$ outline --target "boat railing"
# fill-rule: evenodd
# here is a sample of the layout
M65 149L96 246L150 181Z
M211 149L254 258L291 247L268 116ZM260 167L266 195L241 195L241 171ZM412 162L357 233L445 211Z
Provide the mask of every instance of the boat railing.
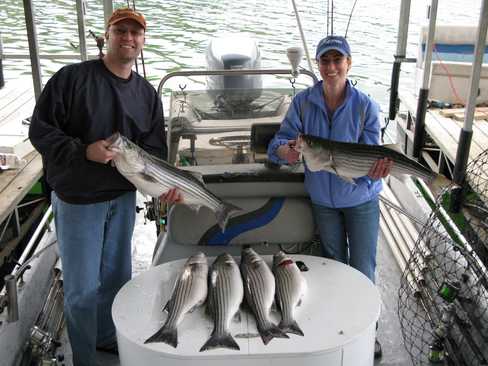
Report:
M158 86L157 92L159 97L161 97L164 85L168 80L174 77L204 76L220 75L221 76L231 76L254 75L287 75L295 77L291 69L233 69L231 70L196 70L178 71L170 73L164 76L161 80ZM303 74L308 76L313 79L314 83L318 82L316 75L312 72L308 70L304 69L299 69L297 74Z
M311 71L301 68L292 68L290 69L249 69L201 70L183 70L170 73L164 76L159 83L157 91L159 97L162 98L165 83L170 79L176 77L207 76L238 76L261 75L286 75L294 79L298 77L302 74L310 77L314 83L318 82L316 75ZM173 158L175 153L172 141L172 135L173 127L171 118L168 119L166 136L169 149L170 162ZM237 126L227 131L243 131L242 126ZM243 130L250 130L250 125ZM212 132L217 132L214 128ZM223 132L224 130L219 131Z
M45 251L51 247L54 243L49 244L31 256L30 256L36 245L39 241L39 237L44 233L44 228L50 231L49 223L52 213L52 206L49 206L36 229L25 248L19 260L20 266L14 268L11 274L4 276L5 286L0 292L0 315L6 307L7 309L7 322L14 322L19 319L19 315L17 297L17 281L22 277L26 270L30 269L30 263L41 255Z

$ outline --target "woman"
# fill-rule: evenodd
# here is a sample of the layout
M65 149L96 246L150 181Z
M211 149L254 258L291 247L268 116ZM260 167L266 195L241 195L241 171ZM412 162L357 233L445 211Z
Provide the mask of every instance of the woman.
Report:
M281 164L293 164L299 160L299 154L295 148L295 140L299 133L308 134L339 141L372 144L380 144L380 125L379 106L368 96L354 87L347 78L352 63L350 47L346 39L340 36L328 36L319 42L316 52L316 59L322 80L313 86L301 92L295 97L279 130L268 146L268 155L272 161ZM323 171L315 172L305 169L305 186L311 197L314 216L319 232L325 256L349 264L363 273L373 282L375 282L376 254L379 226L379 207L378 196L382 188L380 179L388 175L393 162L383 158L377 161L371 168L367 176L356 179L354 185L333 174ZM375 348L375 357L382 353L378 343Z

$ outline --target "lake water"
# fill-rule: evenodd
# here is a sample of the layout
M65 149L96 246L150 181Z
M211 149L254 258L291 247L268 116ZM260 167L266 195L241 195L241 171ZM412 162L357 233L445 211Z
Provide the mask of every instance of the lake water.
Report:
M291 1L277 0L241 0L237 1L217 0L138 0L135 7L146 15L148 25L144 58L148 77L155 87L166 73L182 69L202 69L206 67L205 52L210 38L220 35L232 33L246 34L257 40L262 54L262 66L268 68L287 68L286 48L302 45ZM349 77L358 81L358 86L370 94L387 110L393 56L395 52L400 1L370 0L359 0L351 19L348 37L353 52L353 66ZM75 0L33 0L41 54L75 54L78 41ZM22 0L0 0L0 29L5 54L28 54L28 48ZM327 34L326 0L297 0L296 4L299 11L307 44L312 57L319 40ZM441 0L439 4L438 23L477 24L481 1L465 0ZM134 274L144 270L151 259L153 246L146 243L155 243L155 231L153 222L145 224L142 215L138 215L134 237ZM426 22L427 0L413 0L411 8L411 24L409 30L408 57L416 57L419 26ZM101 1L89 0L87 4L86 28L99 35L103 34L103 13ZM335 1L334 33L343 36L354 0ZM3 61L5 78L7 83L21 76L30 76L30 60L14 60L8 59ZM64 64L72 61L43 59L41 65L44 82ZM403 82L413 84L413 65L403 65ZM288 79L283 78L266 81L274 86L289 86ZM95 56L98 52L93 38L88 38L89 55ZM123 6L127 2L115 1L115 7ZM198 84L204 80L193 79L187 83ZM138 205L143 206L143 198L139 197ZM300 65L307 67L305 58Z
M205 52L209 39L215 36L232 33L246 34L257 40L262 54L263 66L271 68L288 67L286 47L302 45L291 0L241 0L237 1L221 0L138 0L135 7L146 15L148 27L144 56L147 75L154 85L168 72L183 69L205 69ZM384 108L387 104L393 57L395 52L400 1L368 0L358 0L349 25L348 36L353 55L353 67L349 76L358 81L358 86L373 96ZM75 53L78 42L75 0L33 0L41 54L58 54ZM22 1L18 0L0 0L0 26L5 54L28 54L28 48ZM327 32L327 0L296 0L308 47L313 59L316 44ZM481 0L440 0L437 23L477 24L480 11ZM408 56L416 57L419 25L426 22L427 7L430 1L423 0L414 0L411 6L411 24L409 30ZM98 0L87 0L86 28L99 35L103 34L103 17L102 2ZM343 36L354 0L335 1L334 33ZM30 60L10 60L4 60L4 73L7 80L30 74ZM41 60L42 76L46 80L65 63L74 61L60 60ZM87 41L90 55L94 56L98 53L94 39L90 37ZM405 65L407 83L411 77L412 65ZM289 85L287 80L270 81L271 84ZM126 1L113 1L116 8L125 5ZM308 67L305 58L300 66ZM190 83L202 82L194 78Z

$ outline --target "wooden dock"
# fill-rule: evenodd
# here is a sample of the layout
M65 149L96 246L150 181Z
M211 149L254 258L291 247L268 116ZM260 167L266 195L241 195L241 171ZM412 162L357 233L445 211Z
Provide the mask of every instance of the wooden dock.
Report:
M7 81L5 86L0 91L0 147L5 153L10 149L19 151L20 157L24 159L24 163L17 169L1 171L0 176L0 223L2 223L16 207L42 175L42 161L40 155L33 149L28 139L28 125L23 121L30 117L34 108L35 101L32 83L30 80L16 80L14 81Z
M426 133L439 149L440 156L437 162L433 160L426 151L422 151L422 156L430 166L430 167L438 172L443 163L442 159L447 159L451 166L450 169L454 166L458 147L460 134L464 123L464 118L461 118L464 112L460 109L456 110L449 110L434 108L429 108L426 113L425 122ZM473 121L473 133L469 155L468 164L475 159L482 153L488 149L488 108L476 108L476 117ZM415 118L417 106L417 99L415 95L401 90L400 97L403 106L400 107L400 113L405 112L410 116ZM412 130L406 131L406 126L399 126L404 129L409 140L413 145L413 133L414 121L412 124ZM479 175L488 181L488 165L482 172L478 172ZM486 192L477 192L485 195L483 200L487 201Z

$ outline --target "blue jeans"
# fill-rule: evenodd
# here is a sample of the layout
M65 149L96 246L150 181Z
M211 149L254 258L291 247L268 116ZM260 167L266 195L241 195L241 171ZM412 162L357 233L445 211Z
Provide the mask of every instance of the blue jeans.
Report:
M91 204L70 204L63 201L52 191L52 201L58 242L63 269L64 305L65 318L73 354L73 365L78 366L96 366L96 346L106 346L115 342L115 328L111 315L111 307L116 293L131 278L131 243L135 219L135 192L129 192L110 201Z
M374 283L375 281L376 257L376 252L379 229L379 202L377 197L375 199L354 207L340 208L330 208L316 204L312 204L315 221L319 231L324 256L350 265L364 274Z

